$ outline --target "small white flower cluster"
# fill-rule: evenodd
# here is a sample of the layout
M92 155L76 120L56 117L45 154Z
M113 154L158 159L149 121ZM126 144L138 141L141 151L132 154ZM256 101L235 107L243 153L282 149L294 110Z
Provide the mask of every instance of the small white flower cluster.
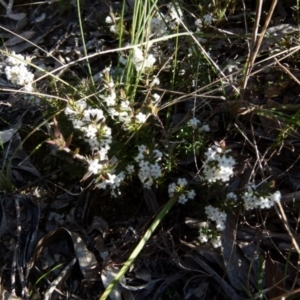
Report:
M216 229L219 231L223 231L225 228L225 223L227 216L228 215L224 212L223 212L218 208L209 205L205 207L205 212L208 218L209 219L216 222Z
M98 158L94 158L94 159L87 160L88 166L89 164L88 169L88 171L94 174L99 174L99 173L102 169L103 168L103 164L100 163Z
M209 132L210 130L210 129L209 125L205 125L199 126L201 125L201 121L200 120L196 118L193 118L188 121L188 125L192 127L194 130L198 130L200 132L204 132L202 131Z
M132 62L135 66L137 72L142 72L146 69L148 69L152 67L156 61L156 59L153 54L150 54L145 57L142 51L142 50L137 47L134 47L133 49Z
M158 13L156 13L154 17L151 20L150 28L151 34L154 37L161 37L165 35L166 35L167 31L168 31L167 22L164 15L162 15Z
M151 20L150 31L152 36L156 37L160 37L164 36L168 34L168 28L172 29L173 30L177 28L181 21L183 17L183 13L177 2L173 3L169 3L167 6L168 10L166 14L165 15L161 13L156 13L152 19Z
M103 80L104 86L104 90L106 91L106 95L99 95L99 96L105 103L107 107L107 111L111 118L113 119L118 118L120 122L124 124L124 129L128 128L127 127L126 124L130 124L132 121L131 117L133 116L133 111L128 100L124 99L121 100L123 101L117 102L117 94L115 88L115 84L113 80L110 76L109 74L110 72L110 68L106 68L102 71L104 78L105 76L105 80Z
M66 108L65 113L72 122L75 129L79 129L85 133L86 140L91 146L92 150L97 150L104 144L108 151L110 149L106 146L111 143L111 129L105 125L105 117L102 110L98 109L93 109L87 106L86 100L80 100L76 102L70 102ZM113 119L117 118L122 123L125 130L128 130L146 122L148 116L141 112L135 113L128 100L124 99L118 101L114 82L109 74L111 68L105 68L100 75L104 87L101 91L101 94L97 96L104 101L108 115ZM102 122L102 126L98 125ZM102 142L99 142L101 138Z
M200 37L197 33L202 33L203 30L202 30L204 26L210 25L215 19L209 14L205 14L202 19L197 19L194 24L196 25L196 38L200 43L204 43L207 42L207 39Z
M13 50L12 55L14 56L9 56L5 61L6 66L5 69L6 78L14 84L19 86L23 86L25 91L29 92L33 91L33 88L32 83L34 79L34 74L27 70L27 65L24 61L24 57L20 54L16 54Z
M231 192L230 192L226 195L226 199L230 201L237 202L237 195L235 193Z
M112 16L107 16L105 20L106 23L108 24L112 24L110 27L110 31L113 33L117 33L116 24L113 24L114 22L112 18L110 17Z
M207 14L203 16L202 19L197 19L195 22L196 27L197 25L197 29L201 28L206 25L210 25L211 23L215 21L215 19L211 16L213 15Z
M92 159L87 159L88 167L88 172L91 174L99 175L107 164L108 154L112 140L112 132L110 127L105 124L106 119L101 109L92 108L88 106L85 100L80 100L76 102L70 100L69 105L65 108L65 113L72 122L75 129L78 129L84 133L84 138L89 144L92 151L97 151L96 155L94 154ZM102 181L96 185L97 188L102 189L110 188L112 197L117 197L116 190L119 194L118 188L125 177L125 172L121 172L117 174L106 173L100 177Z
M174 29L179 25L183 17L183 13L178 3L176 2L172 3L171 1L167 6L168 8L168 12L166 18L171 28Z
M242 194L242 198L244 202L244 206L246 210L250 210L255 208L259 208L263 209L267 208L271 208L275 203L280 202L281 198L281 194L280 191L276 191L275 193L263 196L259 195L257 191L255 186L251 184L249 184L246 189L246 191Z
M106 125L105 122L106 119L101 109L96 109L88 106L85 100L80 100L76 102L70 102L66 108L65 113L72 122L74 128L81 130L84 134L84 138L86 142L88 142L90 146L93 151L98 151L99 153L100 160L106 159L112 140L112 133L111 128ZM92 168L94 171L95 169L93 166Z
M208 218L209 219L215 222L216 222L216 230L220 232L224 230L226 226L225 227L225 223L227 216L227 214L219 209L210 205L205 207L205 212ZM201 243L205 243L209 241L210 241L214 248L220 247L221 246L221 242L220 235L219 235L207 226L200 228L200 233L199 238Z
M120 195L120 191L118 189L121 183L125 178L126 175L125 174L122 170L118 175L107 173L108 179L104 179L102 182L95 186L100 189L106 189L106 187L110 187L109 188L113 197L118 197L116 196Z
M225 150L215 145L211 146L205 154L206 158L204 165L204 169L203 170L204 176L208 182L215 182L219 180L224 182L228 181L233 174L233 168L235 164L235 160L228 154L231 150Z
M140 112L136 115L135 116L136 122L140 124L141 124L145 123L147 119L147 115L146 115L141 112Z
M160 84L160 79L156 76L155 76L152 81L151 84L151 86L158 85Z
M150 188L154 182L155 179L157 179L162 176L162 173L160 165L158 163L161 159L163 155L162 152L157 149L154 149L150 155L149 151L150 152L148 148L144 145L141 145L137 147L139 152L138 154L135 158L139 165L139 170L138 175L140 180L145 188Z
M207 227L201 227L200 231L199 236L200 243L205 243L209 242L214 246L212 247L217 248L221 246L221 239L220 235L219 235L213 230Z
M147 54L147 52L145 49L145 56L142 50L136 46L134 46L132 52L132 56L131 60L135 67L137 72L142 72L142 73L149 69L153 67L153 66L156 61L156 59L153 54ZM119 62L124 65L126 65L128 60L123 52L122 51L119 57ZM159 84L159 78L155 79L155 77L152 83L151 82L152 85ZM151 45L149 42L148 49L149 49Z
M247 210L256 209L254 208L266 209L271 208L276 203L280 202L281 198L281 194L280 191L275 191L277 192L262 195L258 192L255 185L250 183L246 186L246 190L244 192L240 194L240 196L243 201L244 208ZM237 202L238 198L238 197L235 193L231 192L227 194L226 199L230 201Z
M169 197L173 197L176 193L179 193L178 198L178 202L181 204L185 204L190 198L191 200L195 198L196 194L194 190L186 190L187 182L188 181L184 178L178 178L177 183L171 183L168 187L168 189Z

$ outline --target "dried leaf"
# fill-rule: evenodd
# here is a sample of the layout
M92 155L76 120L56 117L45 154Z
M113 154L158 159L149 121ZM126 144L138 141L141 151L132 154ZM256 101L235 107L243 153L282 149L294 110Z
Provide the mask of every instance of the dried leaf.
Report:
M157 202L156 197L151 188L143 188L143 192L144 198L148 207L148 208L152 213L157 214L159 211L159 207Z
M273 98L278 97L287 89L290 84L290 81L286 81L275 84L275 83L269 86L266 86L264 89L264 94L266 98Z
M4 233L7 229L7 220L5 210L4 203L4 199L0 199L1 208L2 214L1 220L0 233L0 239ZM0 181L1 183L1 179Z
M11 143L9 149L8 159L12 159L13 160L12 167L15 169L19 170L23 170L29 172L35 176L39 178L41 177L39 171L35 168L31 162L31 161L27 154L24 150L22 146L22 142L20 137L18 133L16 133L11 140ZM20 162L19 160L16 164L16 160L18 160L18 159L22 161Z
M0 130L0 134L1 144L3 144L7 142L11 139L13 135L17 130L12 128L7 130L1 131Z
M7 17L9 17L9 18L14 20L19 21L25 18L26 16L26 14L24 13L15 13L13 14L8 14Z
M109 287L108 286L113 280L118 273L119 271L119 269L115 267L113 267L108 266L102 270L101 275L102 282L105 288ZM123 288L120 283L118 283L111 292L110 295L110 299L113 300L122 300L122 294ZM125 283L125 279L124 276L119 281Z
M233 287L228 284L224 279L224 277L219 275L213 268L208 265L202 257L198 254L194 254L193 256L187 255L189 258L189 256L193 258L203 270L213 278L216 282L220 288L219 293L223 293L222 298L223 299L238 300L242 299L241 298L233 288Z
M228 213L226 221L226 227L221 236L221 241L222 245L221 249L226 269L226 273L231 284L236 289L242 292L247 285L247 277L250 266L249 262L245 258L236 244L234 233L234 219L233 215Z
M36 32L32 31L26 31L16 36L12 37L12 38L7 41L6 40L5 46L7 47L14 46L23 42L24 42L24 38L28 40L29 40L34 36Z
M51 284L48 288L44 295L44 300L50 300L55 289L57 289L58 285L65 281L68 277L71 272L71 270L74 265L76 261L76 258L73 258L68 264L60 273L56 278Z
M50 232L41 239L38 243L35 249L33 254L31 268L33 265L34 261L38 258L45 247L54 240L59 239L66 237L70 238L72 240L75 253L78 260L81 271L85 279L89 279L94 278L98 272L97 268L98 264L94 254L87 249L83 241L80 236L76 233L68 230L68 229L62 227L57 229Z
M4 287L1 283L0 286L0 299L3 300L23 300L22 298L18 297L4 289Z
M27 49L27 48L34 47L35 44L39 44L43 42L43 36L39 36L33 39L30 39L31 43L27 42L22 42L12 46L9 46L9 47L6 45L8 51L10 52L15 51L17 53L21 53Z
M268 294L268 299L272 299L277 297L278 296L282 295L283 291L285 291L284 282L284 277L280 269L280 264L277 262L271 259L270 255L268 254L266 258L265 271L265 280L266 288L268 288L269 289Z

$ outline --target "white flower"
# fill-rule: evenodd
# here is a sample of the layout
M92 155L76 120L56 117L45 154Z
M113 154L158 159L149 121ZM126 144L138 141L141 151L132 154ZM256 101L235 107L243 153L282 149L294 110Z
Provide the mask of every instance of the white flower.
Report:
M145 159L144 153L148 153L150 157L149 151L145 145L139 145L138 147L139 153L135 158L136 161L139 162L139 170L138 175L141 182L143 183L144 187L150 188L154 181L156 179L162 176L161 172L161 168L159 164L157 163L160 159L160 153L162 156L161 152L155 149L153 152L154 154L154 158L152 154L152 162L155 157L157 162L153 164L146 160Z
M154 155L154 159L155 157L157 161L160 161L163 155L164 154L160 151L156 149L153 150Z
M169 183L168 189L169 197L175 196L174 195L174 194L176 190L176 184L175 183L171 183L170 185Z
M206 163L213 160L216 160L217 152L218 151L216 151L212 148L208 148L208 149L205 153L206 159Z
M174 28L175 26L175 24L180 24L180 22L183 16L183 13L177 2L175 2L175 6L173 3L169 3L167 6L169 10L168 12L169 16L169 21L171 22L170 24L171 28Z
M203 23L201 19L195 19L197 20L193 23L198 27L202 27L203 25Z
M177 182L178 186L183 187L187 185L187 180L184 178L178 178Z
M159 165L157 164L159 163L155 163L155 164L150 165L151 175L153 177L157 179L157 178L161 177L162 173L161 175L161 169Z
M73 119L72 122L74 128L77 129L81 129L83 125L83 122L81 120L77 119Z
M137 47L134 47L133 50L133 54L132 61L134 65L135 63L135 65L139 63L143 62L144 58L144 56L142 50Z
M219 208L214 208L214 207L210 205L205 207L205 212L209 220L210 219L216 222L216 229L219 231L223 231L225 228L225 223L227 216L227 214L226 213L219 210Z
M181 194L178 195L178 202L182 204L185 204L188 200L189 199L194 199L195 195L196 195L194 191L195 190L183 190L181 189L187 185L187 180L184 178L178 178L177 183L178 184L173 183L169 184L168 189L169 197L173 197L174 196L176 191L177 191ZM178 190L176 189L180 187L180 189Z
M276 191L276 192L270 195L270 197L271 201L275 203L279 203L281 200L281 193L280 191Z
M280 191L276 191L275 193L265 196L261 196L257 195L257 192L255 192L255 185L251 184L247 186L247 191L242 194L242 198L244 201L244 206L246 210L250 210L256 208L265 209L271 208L276 202L280 201L281 197L281 195Z
M11 54L15 57L10 56L9 55L5 61L8 65L13 66L18 66L22 64L22 65L26 65L27 64L22 61L23 59L24 61L24 56L20 54L16 54L13 50Z
M139 145L138 148L139 153L144 153L147 149L148 148L144 145Z
M91 150L99 150L100 145L99 140L95 137L93 138L89 138L85 140L89 143L89 144L91 148Z
M107 96L100 96L100 98L101 98L106 102L107 106L114 106L116 103L116 94L115 92L111 92L111 94Z
M112 132L111 128L105 125L103 127L102 125L101 131L102 137L111 137Z
M155 37L160 37L166 35L167 31L168 27L167 29L166 20L165 22L160 14L156 14L151 20L150 29L151 34ZM165 20L165 15L164 18Z
M203 20L204 24L210 25L208 24L210 24L214 21L216 20L209 14L207 14L203 16Z
M126 169L127 173L127 174L131 175L134 174L135 170L134 166L132 165L127 165L125 169Z
M210 129L209 125L204 125L199 128L198 129L199 132L204 132L202 131L209 132L210 130Z
M219 231L223 231L225 229L225 225L224 222L220 221L216 223L216 229Z
M179 203L181 204L185 204L188 200L189 199L185 196L187 195L181 194L183 195L179 195L178 200Z
M29 84L25 84L24 87L24 91L28 92L32 92L34 89L31 83L27 83Z
M115 33L117 33L117 29L115 25L111 25L113 26L110 26L110 32Z
M231 192L226 195L226 199L230 200L237 201L237 195L235 193Z
M197 129L198 127L201 123L197 118L193 118L189 120L188 123L193 129Z
M147 170L147 172L150 171L149 162L147 161L141 160L143 161L140 161L139 165L141 170Z
M205 243L208 242L208 238L209 238L207 234L202 232L200 232L199 239L201 243Z
M73 118L73 114L75 114L75 111L68 106L67 106L64 111L65 115L66 115L70 118Z
M105 23L110 24L114 23L113 22L112 18L109 16L107 16L105 20Z
M69 103L68 107L67 105L64 112L68 117L68 118L73 120L75 117L75 116L80 114L86 109L87 105L86 101L84 100L80 100L74 103ZM81 125L82 123L80 119ZM80 128L79 126L78 128Z
M153 54L149 54L145 62L144 67L147 68L151 68L154 64L156 61L156 59Z
M117 197L116 191L117 191L119 196L120 192L117 190L120 185L120 183L124 180L125 176L125 174L123 171L118 174L117 175L108 173L107 175L108 177L109 178L104 180L96 186L97 188L102 189L106 189L107 185L111 190L111 194L113 197Z
M156 93L152 95L154 99L154 103L158 103L160 99L160 95Z
M102 137L100 142L100 146L107 149L107 152L110 148L110 144L112 143L112 138L110 137Z
M147 115L143 114L144 113L139 112L135 117L138 123L145 123L147 119Z
M5 68L5 73L8 80L9 80L14 84L18 85L23 86L31 84L34 79L34 74L28 71L26 65L22 64L18 65L8 66Z
M95 159L93 160L89 160L87 161L89 165L88 170L94 174L98 174L101 169L102 169L103 165L101 164L99 164L99 159Z
M137 156L135 158L136 161L140 161L140 160L144 159L144 157L143 153L139 152Z
M138 47L134 47L133 50L132 63L135 65L136 69L137 72L142 71L144 71L145 68L151 68L154 64L156 60L154 56L151 53L146 59L143 54L143 53Z
M189 190L187 193L187 197L190 199L194 199L196 195L195 191L193 190Z
M83 112L83 116L82 121L87 122L96 121L94 122L103 121L105 120L104 114L103 116L103 111L100 109L87 109Z
M205 14L207 15L204 15L202 19L197 19L194 24L199 28L201 28L205 25L209 25L214 21L216 20L209 14Z
M75 104L77 109L78 109L79 112L82 112L86 109L87 105L86 101L84 100L78 100Z
M95 137L97 132L97 128L92 124L88 125L87 127L83 127L82 130L83 131L85 132L85 136L88 138L93 138Z
M233 166L235 165L235 161L232 157L227 154L229 152L223 152L222 148L215 146L210 147L205 154L206 158L205 164L203 170L205 177L208 182L215 182L219 180L223 181L224 182L228 181L233 174Z
M100 158L100 160L105 160L107 159L107 155L109 148L110 147L103 147L98 149L98 153Z
M156 77L152 80L151 85L151 86L155 85L159 85L160 83L160 81L158 77Z
M119 62L124 65L126 65L127 61L127 60L124 56L120 55L119 58Z

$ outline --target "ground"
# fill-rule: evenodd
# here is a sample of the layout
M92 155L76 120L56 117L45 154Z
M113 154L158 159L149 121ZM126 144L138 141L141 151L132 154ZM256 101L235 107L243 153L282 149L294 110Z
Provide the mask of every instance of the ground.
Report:
M168 1L150 1L141 6L135 1L60 1L39 2L11 1L11 10L1 0L0 15L0 105L1 168L0 175L0 239L1 299L99 299L143 237L162 213L156 228L110 295L111 299L280 299L297 299L299 292L298 264L299 260L299 140L300 85L299 78L299 1L241 1L228 0L198 3L194 0L174 2L173 18L169 18L171 7ZM93 113L84 117L104 130L112 128L111 150L104 158L91 148L87 138L88 132L82 134L66 111L84 99L94 109L104 109L105 121ZM21 84L14 84L7 74L7 58L12 54L22 54L34 76L33 90L25 92ZM213 168L206 154L218 148L220 160L226 163L232 158L234 165L227 180L208 181L208 171ZM115 191L97 186L119 174L130 160L138 174L127 174ZM126 109L131 112L126 124L107 112L118 106L107 104L115 92L119 107L130 103ZM139 154L149 158L158 175L142 180ZM220 236L220 247L214 248L212 243L206 242L203 229L211 225ZM210 218L206 209L210 204L226 214L222 230L218 230L218 220ZM143 17L159 20L158 11L165 19L152 35ZM248 192L266 205L247 210L245 196ZM268 202L277 191L281 194L280 202ZM239 197L236 202L227 198L230 191ZM191 189L196 193L193 201L186 196ZM171 195L169 186L178 184L179 188ZM97 158L96 171L92 172L91 161ZM181 195L188 203L182 204L176 202ZM135 55L146 59L134 64ZM143 152L138 150L143 144L149 147ZM179 181L185 179L189 184L180 186ZM175 35L167 38L159 31ZM124 67L120 62L121 58L128 61ZM151 187L147 187L147 180L153 180ZM157 76L160 83L153 84Z

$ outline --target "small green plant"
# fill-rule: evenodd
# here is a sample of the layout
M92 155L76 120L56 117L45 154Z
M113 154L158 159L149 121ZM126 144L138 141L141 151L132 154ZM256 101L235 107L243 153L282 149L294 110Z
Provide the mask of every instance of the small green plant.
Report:
M109 198L131 199L132 190L139 195L144 189L159 190L162 196L160 200L161 209L117 275L99 299L105 300L116 285L129 269L163 219L175 205L188 205L196 200L199 214L206 219L199 230L198 238L200 243L220 248L222 234L226 228L227 212L231 210L240 211L270 209L281 201L281 192L270 189L258 189L259 182L252 177L248 183L232 192L224 192L229 183L236 175L237 154L214 141L221 139L203 119L211 121L218 112L223 113L225 88L232 87L235 99L239 96L239 90L211 57L207 46L208 40L223 36L224 32L213 35L214 25L225 20L225 16L230 15L236 5L236 1L216 1L208 7L192 3L197 9L193 11L176 1L161 6L158 1L135 1L130 20L126 19L126 4L124 0L121 12L110 11L105 19L106 29L117 41L118 48L99 52L93 56L112 55L105 68L94 75L84 37L84 24L81 19L80 0L77 5L84 56L80 60L85 62L87 78L57 76L32 64L30 60L19 54L0 51L6 57L3 63L3 74L10 83L32 97L28 101L45 103L49 106L45 114L45 121L36 128L33 133L47 123L51 123L51 135L46 140L56 158L61 151L81 163L81 185L87 180L89 188L99 190ZM285 134L299 126L298 110L290 116L278 110L256 109L256 115L266 115L285 121L286 127L278 136L275 147L285 139ZM40 71L49 78L48 95L39 94L31 67ZM0 178L1 188L13 189L3 168ZM44 172L50 171L51 159L45 158ZM205 198L213 191L215 197L210 201ZM60 3L62 12L68 7L64 1ZM77 179L77 172L73 172L71 179ZM260 281L259 292L261 297L263 288ZM192 105L185 105L188 100Z

